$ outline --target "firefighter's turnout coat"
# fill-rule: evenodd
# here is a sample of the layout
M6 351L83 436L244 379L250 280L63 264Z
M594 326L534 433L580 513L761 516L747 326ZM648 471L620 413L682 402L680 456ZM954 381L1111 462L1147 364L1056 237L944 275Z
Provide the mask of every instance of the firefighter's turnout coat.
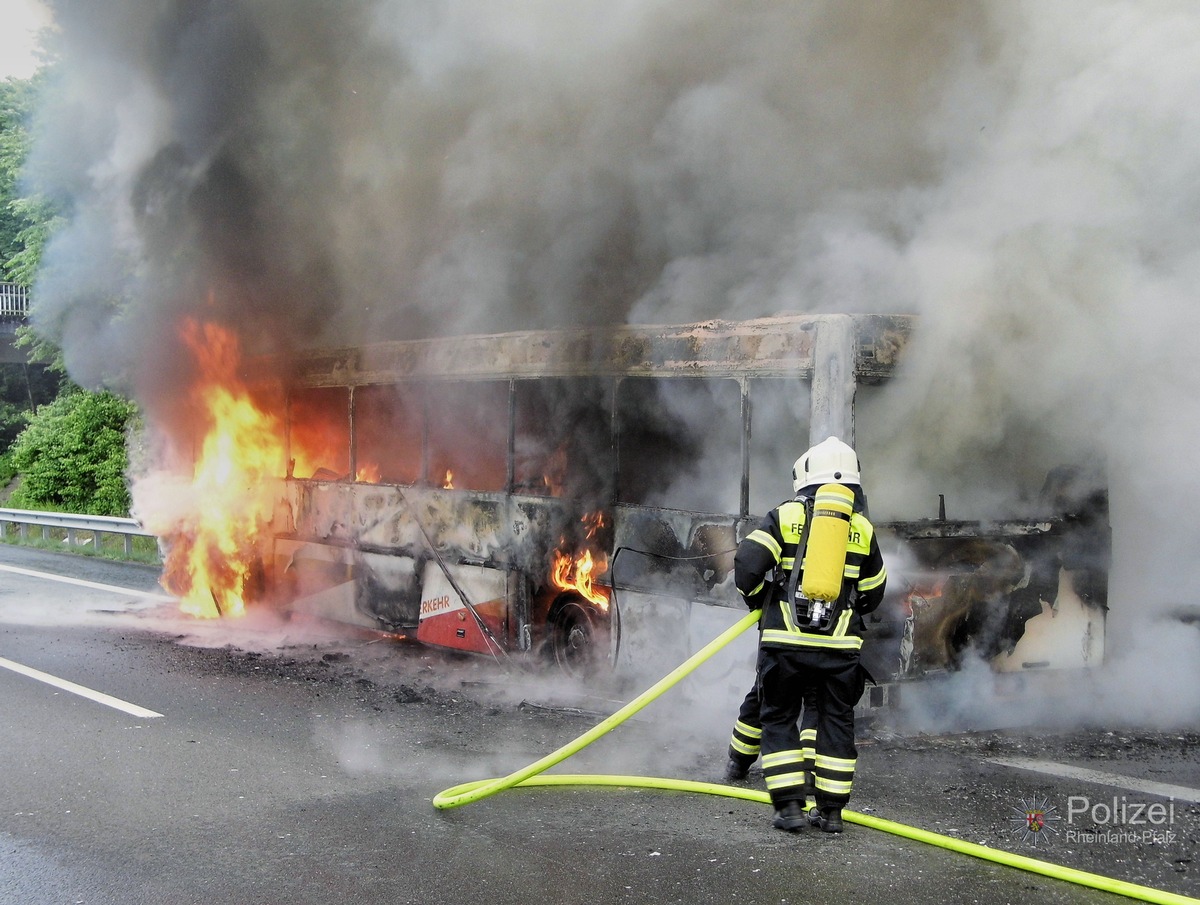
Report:
M777 807L790 800L804 800L807 773L814 772L817 805L840 808L849 798L857 755L854 743L853 710L866 685L858 659L865 629L863 616L877 608L884 597L886 571L873 526L862 511L861 491L855 494L858 501L850 518L839 613L825 632L800 625L788 593L789 578L795 566L807 516L804 499L813 497L817 488L812 486L773 510L739 545L735 555L735 585L750 609L762 608L760 671L763 769L767 787ZM807 751L802 751L796 723L805 695L811 700L815 691L818 707L815 758L811 739L805 739Z
M845 606L831 632L821 633L804 630L797 626L786 597L788 578L793 568L806 517L803 498L810 493L807 487L796 499L785 502L770 512L759 526L740 543L735 555L735 585L751 610L763 606L762 643L764 647L793 647L856 651L861 649L864 627L863 616L875 610L883 599L886 571L873 526L859 508L851 515L844 576Z

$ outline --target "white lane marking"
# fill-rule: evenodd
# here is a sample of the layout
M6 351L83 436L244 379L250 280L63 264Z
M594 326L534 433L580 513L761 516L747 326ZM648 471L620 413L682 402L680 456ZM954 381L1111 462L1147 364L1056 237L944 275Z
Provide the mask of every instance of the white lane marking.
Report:
M149 718L163 717L162 714L122 700L117 698L0 657L0 666L7 669L99 703L138 717Z
M1168 798L1200 804L1200 789L1133 778L1128 776L1035 759L1013 758L987 758L986 762L1009 767L1054 775Z
M33 577L122 594L133 595L164 602L176 602L177 598L166 595L88 581L6 565L0 565L0 570Z

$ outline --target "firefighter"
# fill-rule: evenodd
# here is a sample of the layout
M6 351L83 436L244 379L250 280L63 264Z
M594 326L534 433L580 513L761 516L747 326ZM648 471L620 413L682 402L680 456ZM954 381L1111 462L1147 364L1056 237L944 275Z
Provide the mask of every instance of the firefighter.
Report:
M872 524L864 514L859 463L854 449L832 436L800 456L793 469L794 498L778 506L739 544L735 557L735 585L750 609L762 607L758 666L763 774L775 810L773 825L787 831L798 830L808 821L828 833L843 831L842 809L849 799L855 771L854 709L865 687L866 674L860 663L864 615L877 608L884 596L886 571ZM805 750L797 724L807 694L815 703L814 810L806 819ZM742 720L748 738L752 743L754 726Z

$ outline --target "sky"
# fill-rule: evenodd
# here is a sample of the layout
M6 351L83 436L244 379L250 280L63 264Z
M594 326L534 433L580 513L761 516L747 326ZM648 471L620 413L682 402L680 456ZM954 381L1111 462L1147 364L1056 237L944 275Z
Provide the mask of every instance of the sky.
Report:
M49 13L39 0L0 0L0 29L4 36L0 53L0 80L10 78L24 79L30 77L38 67L39 62L35 54L37 31L49 24Z

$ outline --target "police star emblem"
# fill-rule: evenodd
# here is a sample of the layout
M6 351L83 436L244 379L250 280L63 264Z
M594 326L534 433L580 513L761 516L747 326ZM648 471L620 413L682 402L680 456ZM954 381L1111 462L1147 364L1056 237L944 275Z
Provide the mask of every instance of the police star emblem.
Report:
M1036 847L1039 844L1049 844L1058 831L1054 824L1061 819L1055 806L1050 806L1047 798L1038 799L1019 799L1019 807L1012 807L1016 815L1008 819L1016 825L1010 833L1020 837L1021 841Z

